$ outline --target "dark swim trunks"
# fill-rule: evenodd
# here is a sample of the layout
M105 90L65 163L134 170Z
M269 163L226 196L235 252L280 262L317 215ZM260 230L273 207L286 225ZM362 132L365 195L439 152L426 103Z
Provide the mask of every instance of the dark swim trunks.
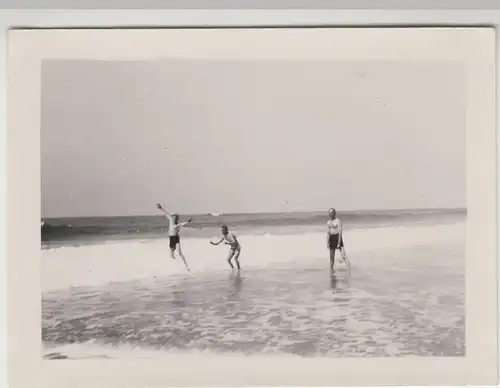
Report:
M176 236L169 236L170 241L169 244L170 248L172 249L176 248L177 245L180 241L180 239L178 235Z
M329 237L329 248L332 249L339 249L343 247L344 246L343 241L343 240L340 236L340 245L339 242L339 234L331 234Z

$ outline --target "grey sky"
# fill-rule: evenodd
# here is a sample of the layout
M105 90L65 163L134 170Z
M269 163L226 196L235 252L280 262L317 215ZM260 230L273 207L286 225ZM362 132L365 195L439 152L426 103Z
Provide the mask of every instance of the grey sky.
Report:
M319 210L334 206L340 209L360 209L454 207L465 207L465 80L460 64L431 62L317 61L239 61L166 60L148 62L50 61L43 63L42 86L42 217L155 214L154 204L159 201L174 211L185 213Z

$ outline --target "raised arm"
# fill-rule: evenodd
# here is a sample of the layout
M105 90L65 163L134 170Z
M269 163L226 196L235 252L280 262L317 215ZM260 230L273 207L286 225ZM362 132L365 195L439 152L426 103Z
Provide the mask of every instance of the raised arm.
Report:
M180 225L182 227L184 227L188 225L192 222L192 218L188 219L186 222L182 222L177 225Z
M165 216L170 220L168 221L172 221L172 215L163 208L162 205L158 203L157 205L156 205L159 210L163 212Z

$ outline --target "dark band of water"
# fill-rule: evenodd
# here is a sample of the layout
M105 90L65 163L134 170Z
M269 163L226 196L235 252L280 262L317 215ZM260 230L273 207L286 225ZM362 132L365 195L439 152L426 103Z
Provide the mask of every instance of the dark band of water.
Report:
M47 247L54 245L69 245L101 242L111 240L164 237L168 229L168 222L164 216L138 216L136 217L98 217L80 218L46 219L41 229L42 244ZM193 217L193 222L191 226L183 230L183 237L210 237L217 233L221 224L227 224L233 232L249 234L275 234L302 233L323 231L327 218L326 212L306 212L300 213L231 214L218 216L208 215L201 215L183 216L183 218ZM339 212L339 216L346 230L350 229L423 224L435 225L441 223L453 222L464 219L465 209L442 209L435 210L362 211L358 212Z

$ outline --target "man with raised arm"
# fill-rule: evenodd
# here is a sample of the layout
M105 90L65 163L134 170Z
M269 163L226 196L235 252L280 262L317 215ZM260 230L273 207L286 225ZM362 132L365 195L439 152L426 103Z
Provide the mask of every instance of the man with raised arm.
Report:
M182 252L180 240L180 229L188 224L192 221L191 217L187 222L179 222L179 218L178 214L171 214L164 209L161 204L157 203L157 208L163 212L167 218L169 222L169 228L168 232L169 236L169 245L171 253L171 258L175 260L175 251L177 250L179 255L183 261L185 265L187 270L190 271L186 260Z

